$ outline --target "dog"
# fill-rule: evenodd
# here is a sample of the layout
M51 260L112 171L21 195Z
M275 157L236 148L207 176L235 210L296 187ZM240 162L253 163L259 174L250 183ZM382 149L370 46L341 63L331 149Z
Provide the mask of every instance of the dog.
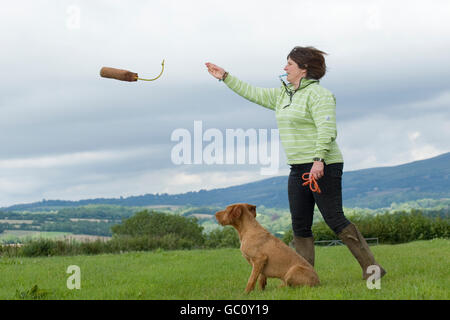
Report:
M223 226L228 225L233 226L238 232L241 245L240 248L242 254L252 267L252 271L245 289L246 294L251 292L254 288L259 276L259 285L261 290L264 290L267 282L267 277L274 277L283 280L281 287L287 286L315 286L320 284L318 276L313 267L301 256L279 239L274 236L259 224L256 219L256 206L248 204L234 204L226 207L225 210L216 212L215 216L219 224Z

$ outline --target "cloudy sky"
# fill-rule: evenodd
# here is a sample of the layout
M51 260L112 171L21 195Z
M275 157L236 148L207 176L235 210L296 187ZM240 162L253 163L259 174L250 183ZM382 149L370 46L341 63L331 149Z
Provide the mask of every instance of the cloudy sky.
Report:
M66 1L20 0L3 3L0 12L0 62L2 70L0 81L0 207L49 199L75 200L88 198L129 196L150 193L176 193L235 185L267 178L261 174L262 163L226 164L175 164L171 153L178 142L170 140L176 129L192 134L192 156L194 152L194 121L201 121L203 134L208 130L225 134L227 130L266 130L277 129L273 112L244 100L209 75L203 63L208 61L218 64L240 79L261 87L278 87L288 53L295 45L314 46L327 52L328 73L320 83L332 91L337 99L338 143L344 155L346 171L372 167L395 165L431 157L450 151L450 21L450 2L446 1L265 1L174 1L76 0ZM163 58L166 62L164 75L155 82L140 81L131 83L101 78L98 73L102 66L128 69L150 78L159 74ZM288 174L284 152L280 147L278 175Z

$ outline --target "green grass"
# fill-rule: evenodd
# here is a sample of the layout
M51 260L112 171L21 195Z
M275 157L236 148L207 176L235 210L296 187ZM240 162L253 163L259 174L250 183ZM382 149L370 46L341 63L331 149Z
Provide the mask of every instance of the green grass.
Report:
M251 268L243 257L238 249L138 252L89 256L75 256L28 258L0 258L0 299L168 299L172 300L183 299L370 299L449 299L450 295L450 240L437 239L426 241L420 241L397 245L382 245L371 247L379 263L389 272L381 281L381 290L368 290L365 281L361 279L361 269L346 247L316 247L316 268L322 285L312 288L277 288L281 280L269 279L265 292L257 289L248 295L243 293ZM69 276L66 272L68 265L78 265L81 270L81 290L68 290L65 284Z

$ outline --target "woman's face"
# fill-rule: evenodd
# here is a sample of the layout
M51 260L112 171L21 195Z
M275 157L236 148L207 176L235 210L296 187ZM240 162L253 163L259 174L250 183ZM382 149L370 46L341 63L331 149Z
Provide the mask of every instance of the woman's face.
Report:
M290 83L295 83L299 82L301 78L305 77L307 72L306 69L300 69L295 61L294 61L290 58L288 58L287 63L284 69L284 70L287 74L287 81Z

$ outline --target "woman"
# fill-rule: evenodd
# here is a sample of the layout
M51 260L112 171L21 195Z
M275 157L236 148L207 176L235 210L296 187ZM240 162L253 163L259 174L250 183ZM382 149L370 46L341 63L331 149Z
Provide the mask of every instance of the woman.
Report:
M379 266L381 277L386 272L376 261L364 238L354 224L347 220L343 213L341 181L343 168L343 158L335 140L337 135L336 124L335 99L333 94L318 83L325 74L326 66L324 57L325 53L313 47L295 47L287 57L287 64L284 69L287 75L288 85L282 80L281 88L258 88L241 81L218 66L208 62L206 66L210 74L224 83L236 93L253 102L275 111L280 137L291 169L288 182L288 191L295 250L314 266L314 239L311 229L313 221L314 206L317 205L327 224L348 247L363 269L363 279L367 279L372 274L366 269L373 264ZM310 173L310 178L314 177L318 184L320 192L313 192L309 185L303 186L302 175L306 173Z

